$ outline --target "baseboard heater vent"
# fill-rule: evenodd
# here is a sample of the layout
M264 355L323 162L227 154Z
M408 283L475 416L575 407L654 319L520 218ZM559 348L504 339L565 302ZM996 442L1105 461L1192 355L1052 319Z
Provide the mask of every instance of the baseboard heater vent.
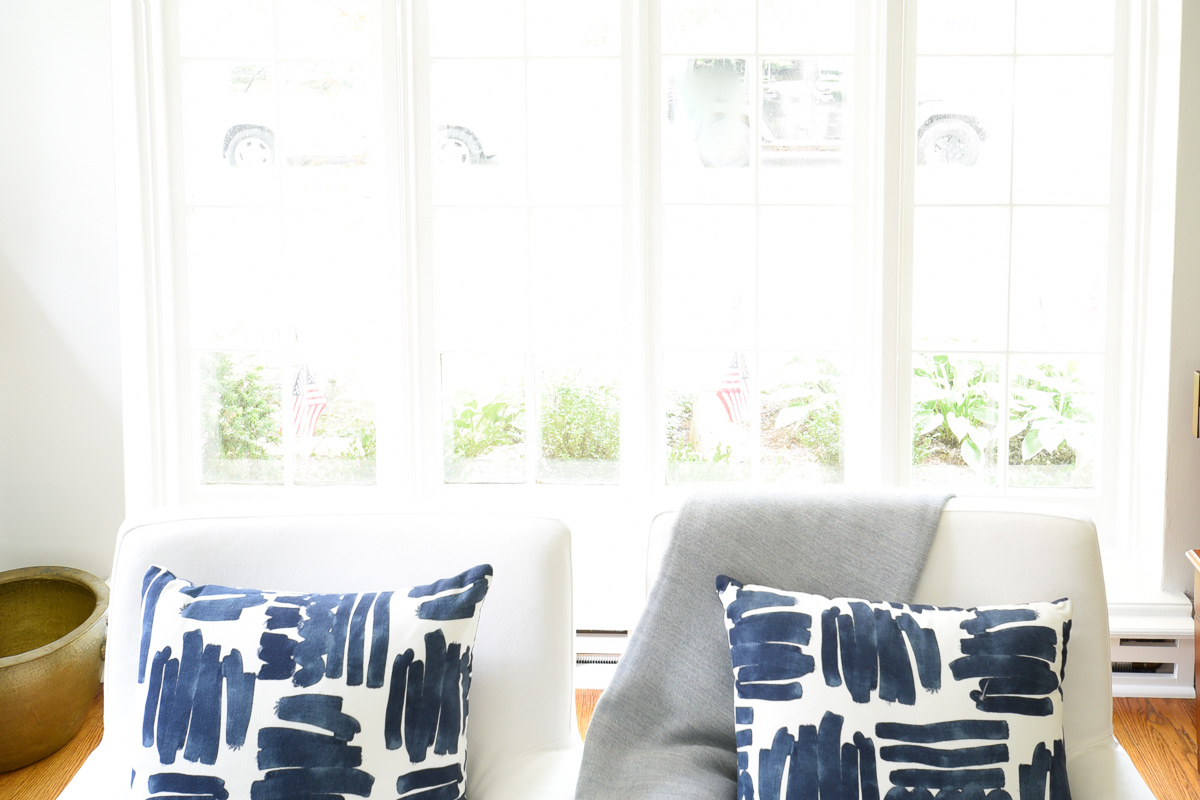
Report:
M581 629L576 631L575 644L576 653L575 666L575 688L598 689L606 688L612 676L616 666L628 643L629 631L622 629Z
M1114 697L1193 697L1194 661L1192 637L1140 635L1111 637L1111 664ZM1068 673L1070 663L1068 656Z

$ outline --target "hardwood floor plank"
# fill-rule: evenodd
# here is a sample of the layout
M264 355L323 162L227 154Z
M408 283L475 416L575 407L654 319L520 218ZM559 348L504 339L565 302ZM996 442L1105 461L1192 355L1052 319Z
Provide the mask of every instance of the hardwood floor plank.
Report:
M1151 698L1115 698L1113 719L1115 735L1158 800L1195 800L1200 797L1200 773L1197 769L1195 701Z

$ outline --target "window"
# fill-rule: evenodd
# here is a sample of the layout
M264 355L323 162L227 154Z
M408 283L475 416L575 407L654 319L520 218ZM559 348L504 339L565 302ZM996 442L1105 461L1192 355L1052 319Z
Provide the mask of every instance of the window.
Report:
M640 603L640 549L650 517L703 485L750 481L783 486L943 485L959 492L1071 501L1091 511L1112 554L1128 554L1136 536L1127 502L1138 478L1119 465L1136 437L1137 350L1148 300L1127 288L1144 279L1145 161L1154 126L1154 55L1135 33L1156 23L1157 6L1124 0L1008 0L898 4L783 0L466 0L453 4L416 0L153 0L140 41L152 56L142 71L151 240L141 280L160 326L146 326L146 442L153 504L247 496L560 515L577 534L579 620L597 627L625 627Z

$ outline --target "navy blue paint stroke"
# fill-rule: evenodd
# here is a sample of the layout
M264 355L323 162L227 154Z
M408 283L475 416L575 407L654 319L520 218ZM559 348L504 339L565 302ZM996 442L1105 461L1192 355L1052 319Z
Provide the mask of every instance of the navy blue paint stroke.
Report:
M370 796L375 777L361 770L350 768L275 769L266 773L263 780L252 783L250 796L251 800L336 800L338 795L350 794L365 797Z
M265 610L267 617L266 630L275 630L289 628L297 628L302 620L300 612L300 608L292 606L282 606L272 605Z
M889 779L894 785L906 787L933 789L963 789L967 787L980 788L1003 788L1005 784L1004 770L997 768L984 769L945 770L907 769L896 770L889 773Z
M999 609L975 609L973 617L963 621L959 626L966 632L975 635L999 626L1016 622L1029 622L1037 619L1037 612L1030 608L1001 608Z
M843 718L828 711L818 725L800 725L794 735L785 727L777 729L770 747L758 750L758 786L754 787L744 772L749 761L739 758L739 783L738 796L750 800L880 800L873 740L855 732L853 743L841 741Z
M1054 629L1040 626L1019 626L992 631L963 640L961 644L961 650L964 655L1019 655L1035 657L1047 661L1053 661L1056 656L1058 637Z
M981 690L972 690L969 695L979 710L989 713L1011 715L1015 714L1029 716L1049 716L1053 714L1053 703L1051 699L1046 697L1025 697L988 694Z
M235 648L221 661L221 673L225 683L226 707L226 722L225 741L228 746L237 749L245 744L254 700L255 674L243 671L243 655Z
M410 590L408 596L412 598L425 597L457 589L462 589L491 577L493 573L492 567L488 564L480 564L452 577L436 581L430 584L415 587Z
M868 703L871 692L878 687L878 648L875 629L875 619L870 607L861 602L850 602L851 615L839 614L838 627L843 679L853 701L857 703Z
M183 753L185 760L210 765L215 764L219 747L221 732L221 711L222 683L220 646L213 644L205 646L199 660L197 676L185 747Z
M325 658L333 647L333 612L341 597L336 595L319 594L300 597L278 598L284 602L293 602L306 608L307 616L296 629L301 640L296 643L294 654L296 669L291 677L294 686L303 688L313 686L325 676L326 666Z
M743 617L750 612L766 608L783 608L795 606L797 602L796 598L767 591L739 590L736 598L726 606L726 617L736 625L741 622Z
M899 625L887 609L874 609L875 629L879 663L879 698L886 702L897 702L903 705L914 705L916 701L915 677L910 663L908 649Z
M1007 763L1010 757L1007 744L999 744L951 749L935 748L917 745L899 745L882 747L879 752L881 758L886 761L898 763L911 763L947 769L984 766Z
M385 746L390 750L398 749L403 743L403 718L405 707L406 688L409 680L409 673L413 666L415 655L413 649L408 649L403 653L397 655L394 660L388 699L385 709L384 730Z
M397 656L394 662L388 700L385 707L384 738L387 749L397 749L403 745L411 762L418 763L425 761L430 747L439 755L457 752L459 735L465 724L467 712L465 704L471 657L470 648L463 648L457 643L448 645L441 630L425 634L425 661L415 660L412 649Z
M1060 665L1060 686L1059 690L1061 696L1062 690L1062 683L1065 679L1065 674L1069 642L1073 620L1068 619L1063 623L1062 644L1062 659Z
M206 776L175 773L159 773L151 775L148 779L148 789L151 795L156 795L168 793L175 797L185 797L197 800L228 800L230 795L222 778L215 776Z
M184 748L200 671L200 663L203 650L203 637L199 630L185 632L183 636L177 675L171 676L174 659L168 662L164 669L163 690L158 713L157 746L161 764L173 764L177 753Z
M339 740L349 742L361 731L361 725L358 720L342 711L343 698L335 695L306 694L302 695L283 697L278 701L275 711L278 718L285 721L309 724L329 731Z
M950 661L949 668L957 681L972 678L987 678L996 684L995 694L1005 694L1046 695L1059 687L1059 676L1050 668L1050 664L1039 659L1016 655L979 655L968 656Z
M779 612L768 612L742 618L728 633L731 646L761 642L784 642L800 645L810 644L812 616L797 612L781 611Z
M348 633L348 649L346 663L346 681L348 686L358 686L363 684L364 654L366 635L366 622L369 611L376 598L376 593L367 593L360 596L356 607L351 616Z
M752 724L754 720L754 708L747 706L737 706L735 709L735 724L744 725Z
M745 728L736 731L736 738L735 736L736 747L739 749L750 747L753 743L753 730L750 728Z
M154 745L155 739L155 724L161 696L165 666L171 659L171 648L167 646L155 655L150 672L150 683L148 687L143 719L142 742L144 747L150 747Z
M823 611L821 617L822 645L821 651L822 671L827 686L836 687L843 685L838 662L838 640L837 625L838 609L830 608Z
M345 768L362 766L362 747L348 745L346 741L334 736L306 730L271 727L260 729L258 736L257 766L261 770L297 766L308 768L340 767Z
M897 616L897 622L907 639L909 648L917 665L918 678L922 687L928 691L935 692L940 690L942 683L941 679L942 659L936 635L934 631L921 627L911 614L903 613Z
M156 607L164 588L170 581L175 580L175 576L168 571L162 570L153 577L144 592L142 600L142 624L140 645L138 683L144 682L147 663L149 655L150 641ZM161 568L151 567L147 572L143 582L145 587L148 578Z
M259 658L263 662L258 674L258 680L286 680L291 678L295 670L295 662L294 655L297 643L286 634L270 632L264 632L260 638L260 645L258 651Z
M879 800L879 792L876 755L873 741L857 730L853 737L854 745L857 749L859 758L859 787L861 800Z
M823 716L817 730L817 781L821 797L839 797L841 793L841 782L842 764L840 756L841 735L844 718L827 711Z
M181 617L198 621L231 621L238 620L245 609L262 605L267 601L262 591L228 587L216 585L183 588L180 592L195 599L180 610Z
M373 620L371 642L371 649L367 671L366 684L368 688L379 688L383 686L387 662L390 631L390 605L393 593L389 591L380 593L375 601L373 609Z
M464 776L461 768L457 763L448 766L414 771L398 776L396 784L396 790L403 800L442 800L446 798L454 800L462 796Z
M470 619L475 613L476 607L486 596L488 589L487 579L482 579L462 591L423 602L418 606L417 614L420 619L439 621Z
M876 736L880 738L917 744L933 744L942 742L971 739L990 740L1007 740L1009 736L1009 726L1006 720L959 720L918 725L881 722L876 725Z
M1053 753L1042 743L1038 743L1032 756L1030 765L1020 764L1018 771L1021 798L1040 798L1046 796L1047 784L1050 791L1049 796L1053 798L1069 796L1065 748L1062 740L1056 740L1053 744Z

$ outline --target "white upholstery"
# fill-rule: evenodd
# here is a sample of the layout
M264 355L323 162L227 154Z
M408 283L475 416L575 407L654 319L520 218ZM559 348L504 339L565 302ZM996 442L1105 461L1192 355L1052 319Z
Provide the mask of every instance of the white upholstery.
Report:
M1073 795L1082 800L1155 800L1127 755L1113 737L1110 650L1106 595L1097 535L1091 520L1068 509L1048 510L1046 505L1021 504L1010 501L954 498L945 507L914 601L936 605L965 606L1049 600L1068 597L1073 601L1074 616L1065 678L1063 682L1068 769ZM653 519L648 547L646 590L653 584L676 515L670 511Z
M61 797L86 799L126 797L130 774L123 747L140 746L141 706L136 678L140 624L139 606L142 577L149 564L158 564L195 583L213 582L284 590L341 591L411 586L452 575L478 563L491 563L495 575L482 609L474 656L470 702L467 793L474 800L536 799L565 800L573 796L581 749L575 719L570 536L563 524L549 519L461 515L261 515L219 516L204 515L126 524L119 535L113 572L105 687L104 740Z

